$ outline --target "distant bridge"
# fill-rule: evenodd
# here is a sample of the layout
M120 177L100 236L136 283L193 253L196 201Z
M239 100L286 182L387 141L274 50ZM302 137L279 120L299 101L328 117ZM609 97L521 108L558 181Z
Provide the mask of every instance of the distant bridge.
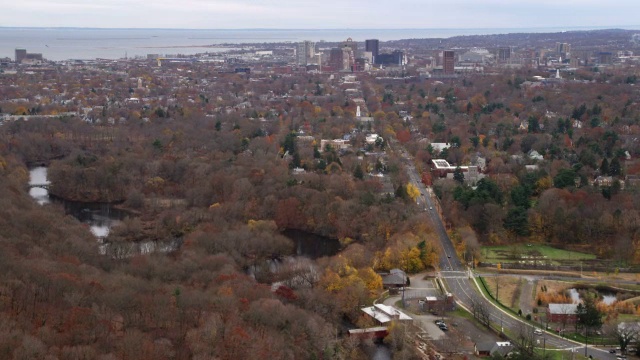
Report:
M29 189L34 188L40 188L44 189L48 191L50 187L50 183L42 183L38 184L28 184L28 187Z

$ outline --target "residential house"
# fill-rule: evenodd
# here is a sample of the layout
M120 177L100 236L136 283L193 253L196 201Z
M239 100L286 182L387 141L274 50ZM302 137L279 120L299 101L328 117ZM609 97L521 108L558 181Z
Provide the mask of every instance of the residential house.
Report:
M322 139L321 142L320 147L321 151L326 151L327 145L334 149L341 150L348 149L352 145L350 145L348 140L341 139L337 139L329 140Z
M533 160L540 161L544 160L544 157L535 150L531 150L528 154L528 157Z
M403 270L397 269L393 269L386 273L382 273L378 274L382 277L383 287L386 289L395 289L400 288L407 285L408 279L407 275Z
M639 187L640 185L640 175L627 175L626 178L627 185L631 187Z
M512 351L514 347L508 340L504 342L485 342L474 345L475 355L481 357L488 357L498 355L505 357Z
M598 176L593 182L593 186L606 187L611 186L613 183L613 177L611 176Z

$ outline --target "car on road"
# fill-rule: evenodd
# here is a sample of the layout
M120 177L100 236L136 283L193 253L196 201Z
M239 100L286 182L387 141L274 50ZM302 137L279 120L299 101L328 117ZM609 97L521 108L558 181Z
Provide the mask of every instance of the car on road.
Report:
M535 329L534 332L535 335L541 335L543 334L542 330L538 329Z
M616 353L616 350L615 349L611 349L610 351L609 349L609 353L614 354Z

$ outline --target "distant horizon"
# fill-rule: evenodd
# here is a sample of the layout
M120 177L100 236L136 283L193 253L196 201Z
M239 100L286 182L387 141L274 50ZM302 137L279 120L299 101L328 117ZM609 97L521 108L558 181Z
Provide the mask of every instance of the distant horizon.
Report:
M318 30L325 31L329 31L333 30L340 31L349 30L364 31L371 30L392 31L396 30L400 31L407 30L505 30L531 30L535 29L544 30L555 30L563 28L570 29L578 29L586 31L593 30L626 30L631 31L636 30L640 30L640 24L634 25L626 24L628 25L565 26L546 26L514 27L399 27L395 28L375 27L328 27L324 28L320 27L314 28L281 28L259 27L251 28L247 27L239 28L197 28L175 27L100 27L78 26L4 26L0 25L0 29L75 29L98 30L162 30L209 31L310 31Z
M34 53L42 53L45 58L52 60L108 58L115 59L131 56L145 56L149 54L191 55L206 52L219 52L231 46L246 44L279 43L294 43L306 40L329 44L343 41L349 37L361 43L367 39L377 39L382 42L399 41L409 41L413 39L449 39L461 36L491 36L502 37L517 34L555 34L590 31L640 31L640 25L634 29L618 27L580 27L494 28L478 28L440 29L436 28L408 29L358 29L354 28L312 29L218 29L130 28L64 27L6 27L0 27L0 57L13 57L16 48L22 48Z

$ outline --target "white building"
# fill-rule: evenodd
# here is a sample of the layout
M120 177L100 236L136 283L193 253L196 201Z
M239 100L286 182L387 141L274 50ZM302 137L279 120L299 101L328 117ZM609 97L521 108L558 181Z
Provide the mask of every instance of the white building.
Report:
M381 324L385 324L390 322L394 320L405 321L409 321L413 319L403 312L395 308L395 307L382 304L375 304L374 306L363 308L362 311L369 315Z

